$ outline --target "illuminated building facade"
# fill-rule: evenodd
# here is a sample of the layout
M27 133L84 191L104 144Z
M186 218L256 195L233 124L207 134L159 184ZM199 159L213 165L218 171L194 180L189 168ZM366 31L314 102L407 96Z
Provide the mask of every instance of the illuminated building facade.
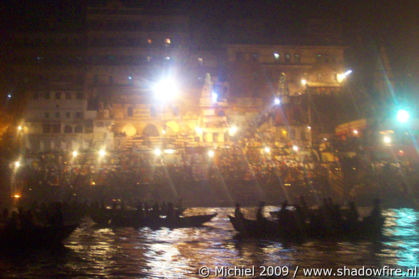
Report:
M285 142L291 140L306 145L311 135L307 111L301 108L301 96L312 94L332 94L338 92L342 83L337 74L344 72L343 47L338 45L322 44L237 43L228 41L217 49L207 49L191 41L188 18L180 11L148 10L138 7L127 7L116 1L110 1L105 6L86 7L86 27L78 33L64 33L21 34L15 39L18 50L10 62L14 72L19 73L21 80L30 79L25 87L29 94L25 122L28 127L26 147L33 151L63 150L68 151L77 148L98 148L104 145L109 149L150 148L157 145L170 148L203 145L209 146L231 144L231 137L238 132L231 127L238 127L240 132L249 129L256 133L269 131L270 136ZM159 83L169 79L176 83L158 89L164 93L159 97L155 90ZM178 85L176 97L169 98ZM272 104L275 98L279 99L281 104ZM224 76L219 75L219 68L223 68Z

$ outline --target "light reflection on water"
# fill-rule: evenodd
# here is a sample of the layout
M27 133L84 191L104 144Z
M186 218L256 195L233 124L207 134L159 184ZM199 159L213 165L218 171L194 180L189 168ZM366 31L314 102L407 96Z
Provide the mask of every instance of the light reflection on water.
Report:
M292 270L297 265L308 267L339 267L344 265L352 267L380 267L384 265L407 267L418 266L419 243L418 222L418 212L411 209L398 209L385 211L386 221L383 240L374 242L365 241L351 242L313 241L302 243L285 243L263 240L238 240L226 216L233 213L233 208L196 208L187 210L187 214L199 214L217 212L218 214L208 225L202 228L167 229L153 230L144 227L137 231L130 228L112 229L96 229L88 224L77 230L65 243L65 248L58 251L39 251L30 253L7 255L4 252L0 254L0 278L47 278L55 276L78 278L199 278L197 273L198 267L205 265L211 268L218 266L287 265ZM245 211L246 216L254 216L254 209ZM274 208L266 208L267 212Z

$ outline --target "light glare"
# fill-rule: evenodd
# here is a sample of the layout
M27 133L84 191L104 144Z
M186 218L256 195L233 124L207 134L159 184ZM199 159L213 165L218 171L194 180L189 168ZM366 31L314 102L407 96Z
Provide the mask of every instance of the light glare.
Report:
M153 91L154 95L158 100L163 101L171 101L175 99L178 95L179 91L178 86L174 79L172 78L167 78L160 81L153 86Z
M398 122L403 123L407 123L409 121L410 115L408 111L403 109L399 109L401 110L398 110L397 115L396 117Z
M215 154L216 153L212 150L209 150L208 152L208 156L211 158L213 158Z

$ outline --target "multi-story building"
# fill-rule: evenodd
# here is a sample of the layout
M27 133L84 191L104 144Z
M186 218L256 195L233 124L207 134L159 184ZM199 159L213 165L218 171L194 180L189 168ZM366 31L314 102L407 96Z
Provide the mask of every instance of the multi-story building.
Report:
M339 74L345 71L343 60L343 47L329 42L314 44L315 40L310 37L310 43L289 44L266 42L261 43L232 39L216 49L207 49L192 42L187 17L182 12L126 6L117 1L109 1L107 5L86 7L86 26L82 31L73 33L22 34L15 39L16 47L10 59L11 69L27 82L26 90L30 93L25 121L28 128L27 147L35 151L82 148L105 146L109 148L124 148L135 145L178 144L206 145L229 143L230 127L238 126L244 129L258 129L261 125L272 132L280 141L296 141L305 142L311 138L310 121L303 96L337 92L341 85ZM179 94L178 98L169 98L176 88ZM163 96L156 96L156 85L163 92ZM317 27L315 34L321 34ZM247 32L237 32L238 36Z

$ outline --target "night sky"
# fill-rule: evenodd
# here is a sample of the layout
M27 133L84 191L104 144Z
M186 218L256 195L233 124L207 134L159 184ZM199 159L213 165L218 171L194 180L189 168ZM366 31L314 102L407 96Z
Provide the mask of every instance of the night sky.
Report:
M341 0L313 1L294 0L290 1L244 0L237 1L225 0L198 1L190 0L179 0L175 1L161 0L150 0L140 1L126 0L122 2L127 5L142 6L148 10L161 9L175 9L179 12L190 16L191 31L199 41L206 42L206 47L217 47L222 39L230 37L225 31L226 19L233 20L242 18L259 19L267 23L267 33L269 38L276 38L283 43L298 34L305 36L306 29L304 23L307 18L324 18L337 19L342 23L343 31L343 43L349 46L347 61L352 64L361 61L366 61L376 53L378 46L385 46L396 76L403 82L412 83L416 89L419 64L418 54L419 38L419 16L419 1L414 0L390 1L386 0L374 1ZM1 28L3 34L8 33L13 34L14 30L36 30L73 31L82 30L84 25L84 7L85 1L79 0L70 1L58 0L48 0L36 1L32 0L18 1L5 0L1 1L2 21ZM88 2L93 6L107 1L97 0Z

